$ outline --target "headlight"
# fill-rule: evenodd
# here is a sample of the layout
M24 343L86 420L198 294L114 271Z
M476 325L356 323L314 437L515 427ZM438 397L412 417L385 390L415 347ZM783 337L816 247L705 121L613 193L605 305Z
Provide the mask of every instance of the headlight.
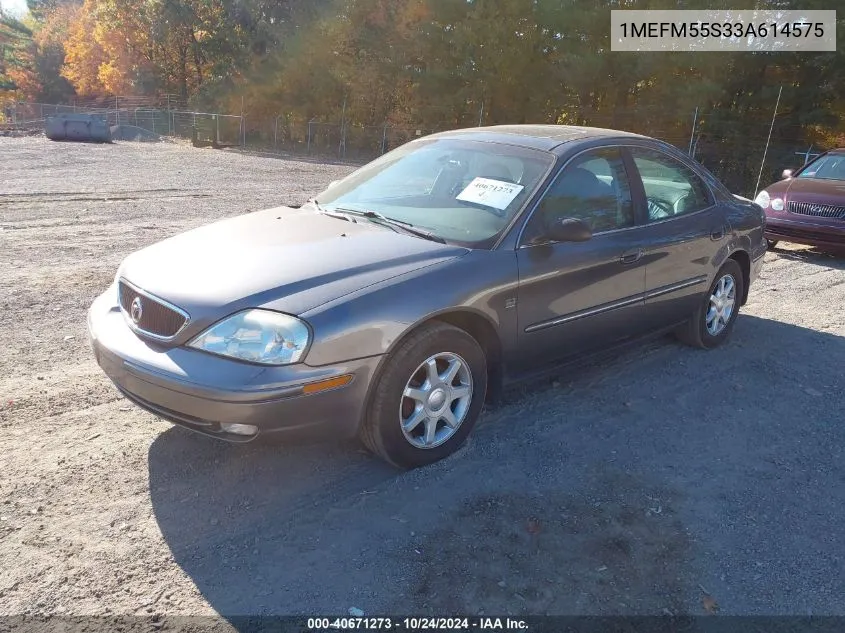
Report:
M757 196L754 201L758 205L765 209L769 208L770 201L770 197L768 193L763 189Z
M116 305L120 305L120 297L119 284L121 273L120 267L118 267L111 285L107 291L112 291L116 300Z
M771 208L776 211L782 211L784 208L784 200L781 198L773 198L770 202Z
M308 327L303 321L291 316L267 310L252 309L231 316L217 323L189 342L188 346L211 353L256 363L272 365L285 365L299 362L304 356L310 340L310 333Z

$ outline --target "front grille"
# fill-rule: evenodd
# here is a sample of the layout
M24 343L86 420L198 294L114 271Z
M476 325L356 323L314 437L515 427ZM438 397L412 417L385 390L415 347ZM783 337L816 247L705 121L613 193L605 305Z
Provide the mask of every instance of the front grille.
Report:
M789 212L803 215L839 219L845 219L845 207L839 206L811 203L789 201L787 207Z
M140 293L127 283L120 281L118 285L120 303L122 311L134 328L143 333L157 338L168 339L173 337L184 327L188 320L188 315L177 308L168 306L148 295ZM140 299L141 315L137 320L132 317L133 312L132 306L136 299Z

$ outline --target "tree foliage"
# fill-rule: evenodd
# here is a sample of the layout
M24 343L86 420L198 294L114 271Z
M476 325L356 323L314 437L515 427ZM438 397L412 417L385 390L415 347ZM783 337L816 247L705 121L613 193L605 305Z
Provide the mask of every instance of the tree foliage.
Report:
M49 12L41 12L42 19L38 20L31 15L22 20L0 14L0 101L20 99L51 101L61 101L73 94L73 87L60 75L64 59L64 43L67 37L67 27L76 7L74 2L57 3Z
M609 28L611 9L730 8L729 0L517 0L83 0L30 0L31 25L18 32L22 43L15 47L15 82L26 93L57 99L72 88L78 95L175 95L200 107L237 112L244 102L250 117L284 117L286 122L324 121L356 126L395 124L429 129L480 124L545 122L615 127L660 136L682 145L695 144L699 155L722 172L749 172L750 165L736 163L736 154L762 151L779 87L784 89L773 137L797 143L833 144L842 137L845 106L845 15L840 16L838 53L623 53L610 51ZM757 0L756 8L825 9L829 0Z
M0 8L0 105L18 95L35 89L36 85L34 69L34 46L31 29L14 17L5 15Z

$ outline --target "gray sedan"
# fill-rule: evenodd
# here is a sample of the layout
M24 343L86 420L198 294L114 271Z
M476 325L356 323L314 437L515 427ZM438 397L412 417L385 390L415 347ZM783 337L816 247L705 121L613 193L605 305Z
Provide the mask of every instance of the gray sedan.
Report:
M732 194L702 167L668 144L646 137L609 130L560 126L499 126L436 134L404 145L333 184L301 208L282 207L243 215L183 233L128 256L110 286L89 310L89 334L98 363L128 399L166 420L215 437L244 442L260 437L314 434L329 438L358 436L373 452L397 466L412 468L442 459L460 447L476 423L485 400L511 382L537 376L559 365L660 332L675 331L683 341L704 349L726 341L766 254L762 208Z

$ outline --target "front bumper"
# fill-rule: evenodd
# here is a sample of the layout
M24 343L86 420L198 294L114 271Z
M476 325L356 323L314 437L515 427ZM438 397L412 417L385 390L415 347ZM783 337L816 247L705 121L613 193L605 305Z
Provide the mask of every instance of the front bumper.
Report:
M845 222L837 220L835 225L832 221L815 221L810 217L799 220L768 216L764 232L765 237L770 240L777 241L782 240L802 244L825 247L833 247L842 248L845 244Z
M98 364L126 397L139 406L168 421L208 435L235 442L249 441L261 436L284 433L314 437L348 438L357 434L369 385L381 356L313 368L303 363L280 367L257 366L182 347L168 348L140 339L127 325L112 292L108 291L96 299L88 313L89 338ZM353 377L348 384L308 394L315 384L346 375ZM226 432L220 423L251 425L259 429L256 435L238 435Z

